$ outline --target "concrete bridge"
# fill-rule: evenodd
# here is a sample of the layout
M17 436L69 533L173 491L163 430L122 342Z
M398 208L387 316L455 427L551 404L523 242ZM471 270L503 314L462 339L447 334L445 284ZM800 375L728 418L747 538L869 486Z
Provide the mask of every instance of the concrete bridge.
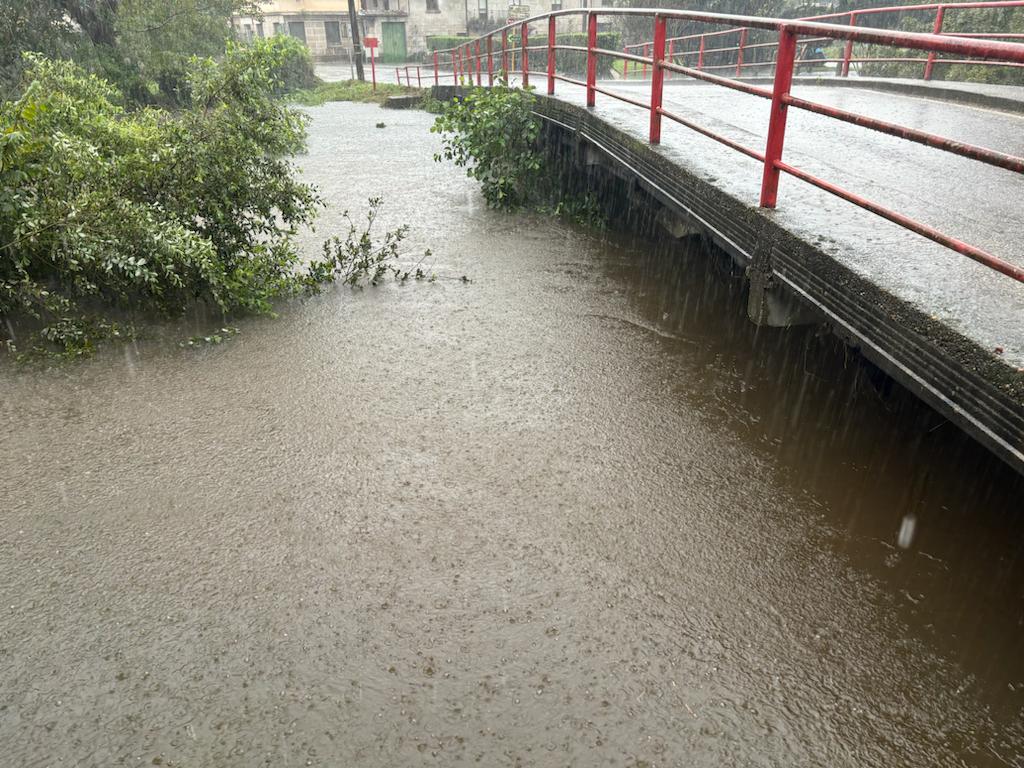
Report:
M428 82L488 85L504 73L511 84L540 87L536 113L546 121L548 145L589 175L599 170L642 197L668 236L704 235L743 267L750 284L748 313L754 322L774 326L819 322L1017 469L1024 473L1024 162L1024 88L797 75L801 39L847 41L848 60L854 44L888 45L922 53L920 61L935 65L942 57L1024 66L1024 44L995 41L986 33L973 37L907 33L845 25L682 12L604 9L590 14L588 47L562 46L556 42L558 18L575 12L550 13L497 31L437 58L453 62L453 72L427 66L422 76ZM745 31L778 34L769 65L761 61L749 77L725 76L681 63L685 56L666 54L666 23L674 19ZM596 48L597 15L649 15L655 36L646 56ZM563 49L587 56L586 79L561 74L556 63ZM598 59L621 58L633 66L633 79L598 78Z

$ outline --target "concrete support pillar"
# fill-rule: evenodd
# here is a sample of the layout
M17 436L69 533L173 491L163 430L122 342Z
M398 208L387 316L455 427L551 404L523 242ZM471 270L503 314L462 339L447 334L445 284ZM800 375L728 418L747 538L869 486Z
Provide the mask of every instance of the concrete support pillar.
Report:
M769 327L786 327L820 323L820 318L809 308L775 280L772 270L771 256L773 244L766 231L769 227L763 226L757 240L758 245L747 268L747 275L749 282L747 313L750 320L757 325Z

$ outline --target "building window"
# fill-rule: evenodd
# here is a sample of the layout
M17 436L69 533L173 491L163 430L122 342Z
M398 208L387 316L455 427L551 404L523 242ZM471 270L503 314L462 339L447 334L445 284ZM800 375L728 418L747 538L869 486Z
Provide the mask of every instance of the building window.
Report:
M261 38L261 39L265 37L264 28L264 24L262 22L255 24L256 33L257 37Z
M489 16L488 11L488 0L478 0L478 12L479 18L486 20Z
M340 23L337 21L326 21L324 24L326 41L327 45L341 45L341 32Z
M243 24L243 39L250 42L253 38L253 32L252 25L248 24Z
M275 36L283 34L284 31L283 24L284 23L276 22L273 25L274 34Z
M433 13L440 13L439 0L426 0L426 11Z
M290 22L288 24L288 31L289 35L298 39L304 43L306 43L306 35L304 22Z
M558 11L562 10L562 0L553 0L551 7L551 11Z

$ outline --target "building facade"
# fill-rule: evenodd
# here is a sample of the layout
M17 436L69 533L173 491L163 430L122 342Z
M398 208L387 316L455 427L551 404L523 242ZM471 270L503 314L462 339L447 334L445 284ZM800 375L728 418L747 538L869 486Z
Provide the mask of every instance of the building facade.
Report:
M356 0L360 37L375 37L379 42L378 56L382 62L398 62L423 53L427 48L427 38L433 36L475 36L505 24L511 14L518 17L566 8L587 7L587 0L546 0L543 4L525 5L504 0ZM348 60L352 50L347 0L272 0L261 4L262 18L236 16L233 20L235 32L242 40L287 33L305 42L316 60ZM566 20L565 25L577 29L583 28L578 20Z

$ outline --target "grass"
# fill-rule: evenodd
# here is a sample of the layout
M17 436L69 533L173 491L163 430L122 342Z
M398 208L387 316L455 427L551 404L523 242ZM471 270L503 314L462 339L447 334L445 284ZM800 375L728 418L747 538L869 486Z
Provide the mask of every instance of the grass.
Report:
M420 90L394 84L378 83L375 92L370 82L361 82L357 80L335 82L321 82L313 88L295 92L291 97L294 102L306 106L318 106L328 102L346 101L382 104L388 96L417 94Z

